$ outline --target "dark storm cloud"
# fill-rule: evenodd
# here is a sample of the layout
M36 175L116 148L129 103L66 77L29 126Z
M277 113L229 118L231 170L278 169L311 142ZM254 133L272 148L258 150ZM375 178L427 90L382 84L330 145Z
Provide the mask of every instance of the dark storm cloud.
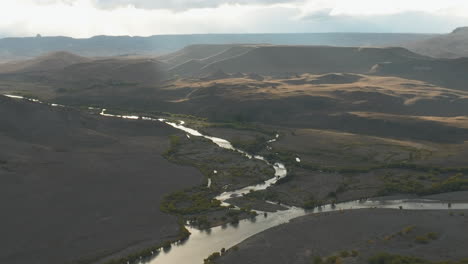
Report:
M297 2L297 0L93 0L98 7L110 9L125 6L132 5L138 8L145 9L165 9L176 10L178 11L196 8L210 8L217 7L223 4L267 4L286 3Z

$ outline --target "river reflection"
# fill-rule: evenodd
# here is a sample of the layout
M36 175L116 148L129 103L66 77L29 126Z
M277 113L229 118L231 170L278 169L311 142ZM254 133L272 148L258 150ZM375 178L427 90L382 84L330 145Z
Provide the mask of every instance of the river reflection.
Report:
M375 208L375 209L414 210L453 210L468 209L468 203L447 203L431 200L411 199L413 200L362 200L322 206L312 210L306 210L295 207L289 207L285 210L269 213L260 212L256 218L241 220L237 225L225 225L212 228L208 230L201 230L187 226L191 236L185 241L175 244L170 248L156 253L152 259L142 259L141 263L160 264L172 264L189 263L202 264L204 259L214 252L218 252L222 249L228 249L238 244L249 237L271 228L288 222L293 219L306 215L340 211ZM224 139L202 135L199 131L184 126L184 122L175 123L169 122L164 119L154 119L149 117L116 115L109 114L102 108L101 116L148 121L163 122L173 127L181 130L192 136L203 137L210 140L215 144L222 148L236 151L250 159L254 158L266 162L275 169L275 176L261 184L250 186L234 191L222 193L215 198L222 201L224 205L228 205L225 201L233 196L238 196L256 190L263 190L274 184L280 179L287 176L287 170L283 164L279 163L271 164L260 156L253 156L241 150L234 148L230 142ZM7 95L12 98L32 101L40 104L40 101L19 96ZM268 142L275 142L280 137L278 135ZM60 105L49 104L53 106L62 106Z
M219 251L223 248L228 249L238 244L249 237L276 226L286 223L295 218L307 215L341 211L373 208L378 209L388 209L401 210L400 207L404 210L433 210L468 209L468 203L453 203L449 209L448 203L426 200L404 200L382 201L364 200L366 201L355 201L331 205L322 206L313 210L306 210L295 207L291 207L287 210L270 213L266 217L262 214L256 217L254 221L248 219L240 221L237 226L229 225L225 227L218 227L212 228L210 233L189 227L188 228L192 234L188 240L182 245L175 245L170 252L160 254L149 263L154 264L203 263L204 259L214 252Z

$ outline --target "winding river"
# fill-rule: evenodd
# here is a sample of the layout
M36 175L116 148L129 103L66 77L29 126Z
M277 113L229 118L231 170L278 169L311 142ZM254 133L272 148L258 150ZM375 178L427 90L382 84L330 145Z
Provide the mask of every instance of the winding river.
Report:
M164 264L197 263L202 264L204 259L214 252L219 251L223 248L228 249L238 244L244 240L267 229L286 223L295 218L306 215L333 211L363 209L368 208L376 208L414 210L447 210L468 209L468 203L452 203L450 209L447 203L433 200L427 200L409 199L407 200L375 200L355 201L323 206L314 210L306 210L296 207L289 207L285 210L279 211L265 215L261 212L255 219L248 219L240 221L238 225L234 226L230 225L215 227L207 231L203 231L187 226L187 229L191 232L191 236L184 242L173 245L169 251L162 251L151 260L144 262L152 264ZM273 167L275 171L275 176L261 184L246 187L238 190L222 193L216 197L224 205L230 205L225 201L232 197L240 196L251 191L263 190L273 185L280 179L287 176L287 170L283 164L279 163L271 164L264 157L260 156L251 155L239 149L234 148L230 142L224 139L204 135L198 131L185 126L183 121L176 123L163 119L154 119L150 117L139 116L115 115L106 113L106 109L101 109L100 116L158 122L163 122L186 133L188 138L195 137L202 137L208 139L218 146L222 148L234 151L251 159L257 159L267 163ZM43 103L37 100L24 98L20 96L5 95L12 98L28 100L38 103ZM62 107L61 105L53 104L48 105L55 107ZM268 142L271 143L277 140L277 136ZM296 161L300 162L299 157Z

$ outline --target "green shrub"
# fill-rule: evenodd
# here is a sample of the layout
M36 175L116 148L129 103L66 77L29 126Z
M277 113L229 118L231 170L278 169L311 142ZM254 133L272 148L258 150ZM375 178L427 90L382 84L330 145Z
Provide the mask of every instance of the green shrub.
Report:
M208 191L198 190L194 190L178 191L165 196L161 205L160 208L163 212L180 215L188 215L200 213L209 211L215 209L221 209L221 202L215 199L211 198L212 194Z
M437 262L433 262L419 258L405 256L386 254L388 253L379 253L369 259L368 264L468 264L468 259L464 259L459 261L449 261Z
M173 155L177 150L177 149L180 145L181 144L180 140L181 140L179 136L175 135L171 135L170 137L169 135L170 145L168 149L167 149L163 155L163 156L167 157Z
M410 226L403 228L399 233L399 234L404 235L408 234L414 230L415 228L415 226Z
M323 259L319 256L315 256L313 259L312 263L315 264L323 264Z
M267 146L267 143L268 139L262 136L256 136L255 139L248 141L241 141L237 139L232 140L231 142L233 146L239 149L241 149L251 154L256 154L262 150Z
M324 203L321 201L317 200L316 201L312 195L310 198L304 201L303 206L304 209L313 209L317 207L322 205Z
M172 244L168 241L167 241L163 243L162 246L163 249L166 250L170 249L172 246Z
M436 240L440 237L439 236L438 234L434 232L431 232L427 234L427 238L431 239L432 240Z
M439 236L438 235L438 234L434 232L430 232L424 236L419 236L415 238L415 242L422 244L427 244L432 240L437 240Z
M419 236L415 238L415 242L421 244L428 244L430 240L425 236Z
M467 179L460 173L459 173L454 176L453 176L446 180L438 183L434 183L431 187L420 192L420 194L432 194L450 192L461 191L468 190L468 179Z
M327 258L324 263L327 264L342 264L342 262L343 262L341 258L337 256L331 256Z
M370 258L368 262L370 264L430 264L429 262L422 259L411 257L400 256L396 255L392 255L385 253L380 253Z
M216 259L217 259L221 256L220 252L214 252L216 253L212 253L208 258L204 260L204 264L214 264Z

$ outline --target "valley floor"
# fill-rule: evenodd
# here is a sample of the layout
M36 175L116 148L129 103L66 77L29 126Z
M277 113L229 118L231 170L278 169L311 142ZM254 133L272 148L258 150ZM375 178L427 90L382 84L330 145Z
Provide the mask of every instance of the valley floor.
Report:
M466 249L466 234L468 230L468 211L464 210L438 211L421 211L374 209L363 209L361 210L327 213L305 216L294 220L289 223L273 228L249 238L216 260L215 263L229 264L233 263L270 264L294 263L301 264L317 263L317 257L323 258L324 264L326 259L332 256L338 256L341 262L325 262L329 263L367 263L370 257L382 252L397 255L416 257L432 261L456 261L468 258L468 253ZM450 198L454 200L468 200L468 192L460 192L448 195L434 196L430 198Z

